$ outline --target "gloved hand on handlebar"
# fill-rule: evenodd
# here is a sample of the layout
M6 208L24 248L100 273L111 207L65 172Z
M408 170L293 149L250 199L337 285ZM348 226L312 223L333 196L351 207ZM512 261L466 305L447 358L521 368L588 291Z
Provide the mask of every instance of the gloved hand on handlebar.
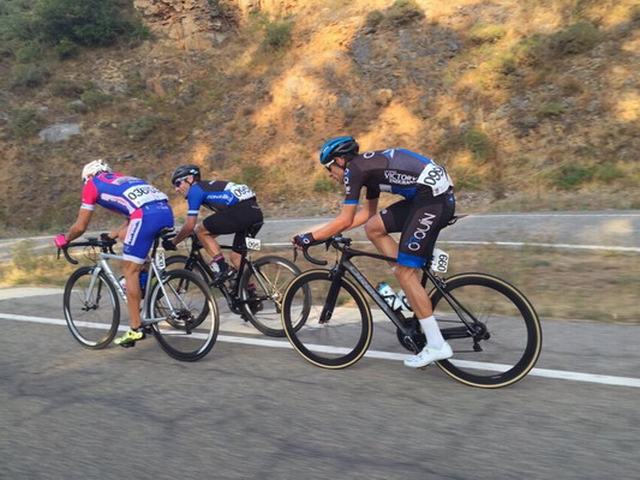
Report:
M320 243L316 240L314 238L311 232L306 233L297 235L292 238L292 243L297 247L306 247Z
M65 235L61 233L54 237L54 242L57 248L62 249L69 243L66 239Z
M165 250L172 251L177 250L177 246L169 239L163 239L162 242L162 246Z
M116 238L112 238L109 233L101 233L100 236L100 240L106 243L116 243L117 241L117 239Z

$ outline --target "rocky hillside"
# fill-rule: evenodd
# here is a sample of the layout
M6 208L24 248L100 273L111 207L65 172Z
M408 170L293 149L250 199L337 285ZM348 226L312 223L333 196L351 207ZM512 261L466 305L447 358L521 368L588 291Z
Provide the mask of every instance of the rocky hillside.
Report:
M81 164L102 156L117 168L144 177L169 190L168 175L177 163L197 162L210 174L254 185L269 215L335 211L339 190L317 166L317 149L325 137L347 133L357 136L364 149L402 146L429 154L447 166L455 180L464 209L607 208L640 208L640 9L633 0L506 0L486 1L375 0L121 0L114 3L144 27L134 27L139 34L103 46L69 37L54 41L3 40L0 63L0 220L9 229L52 230L73 220L78 204ZM0 22L7 20L19 2L24 18L59 0L6 1L0 4ZM11 35L0 23L0 35Z

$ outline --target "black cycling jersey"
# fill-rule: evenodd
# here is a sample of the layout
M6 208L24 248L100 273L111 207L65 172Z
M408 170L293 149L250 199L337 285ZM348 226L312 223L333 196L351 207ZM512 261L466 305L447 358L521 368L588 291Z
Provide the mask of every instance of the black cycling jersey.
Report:
M381 192L388 192L401 195L408 199L414 199L419 184L430 186L434 196L438 196L451 188L453 184L444 168L438 165L431 159L405 149L389 149L369 152L354 157L348 164L344 175L345 195L345 204L358 204L362 186L367 188L366 199L373 199L378 198Z
M188 207L188 216L197 216L200 208L202 205L216 212L227 209L243 201L255 198L255 193L248 186L225 181L203 181L194 182L191 186L187 195Z

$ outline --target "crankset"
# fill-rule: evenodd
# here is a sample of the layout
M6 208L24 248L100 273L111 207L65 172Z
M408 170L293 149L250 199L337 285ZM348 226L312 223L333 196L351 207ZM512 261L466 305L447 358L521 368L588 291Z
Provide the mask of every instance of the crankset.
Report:
M404 348L413 353L417 353L421 351L426 344L426 338L424 334L416 328L413 329L410 335L405 335L398 327L396 330L397 337L400 343Z

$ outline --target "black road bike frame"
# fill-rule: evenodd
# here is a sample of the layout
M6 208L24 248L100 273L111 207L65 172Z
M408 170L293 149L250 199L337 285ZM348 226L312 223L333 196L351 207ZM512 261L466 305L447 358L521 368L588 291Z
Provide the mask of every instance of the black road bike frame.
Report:
M357 257L367 257L393 263L397 262L396 258L385 256L351 248L351 239L340 236L335 236L323 242L328 250L330 245L342 254L336 264L330 269L332 282L328 294L327 299L320 317L320 323L325 323L329 321L333 313L340 289L342 278L347 272L378 306L399 330L398 335L402 335L401 341L417 353L423 346L418 328L418 323L415 315L408 318L404 316L400 310L393 310L357 267L352 263L351 259ZM478 341L489 339L489 334L484 323L478 320L470 311L448 292L446 279L431 273L428 261L426 266L422 268L422 275L421 284L426 289L427 281L431 282L459 317L464 326L445 328L441 329L444 339L473 338L473 348L475 352L483 351ZM309 255L308 251L309 245L302 249L305 258L311 263L322 266L327 265L327 261L317 259Z
M191 242L191 248L184 268L188 270L193 270L194 266L198 266L206 273L209 285L219 289L223 294L233 312L237 314L242 314L242 305L258 300L266 300L266 298L257 297L250 300L243 300L240 296L240 281L244 273L247 268L252 271L257 282L261 282L261 279L251 261L248 257L249 250L246 246L242 246L241 257L241 262L236 274L236 282L231 289L224 283L214 285L213 281L215 274L205 259L200 251L204 247L194 232L190 236ZM233 246L227 245L220 245L220 249L231 250ZM268 291L265 285L261 285L263 291Z

